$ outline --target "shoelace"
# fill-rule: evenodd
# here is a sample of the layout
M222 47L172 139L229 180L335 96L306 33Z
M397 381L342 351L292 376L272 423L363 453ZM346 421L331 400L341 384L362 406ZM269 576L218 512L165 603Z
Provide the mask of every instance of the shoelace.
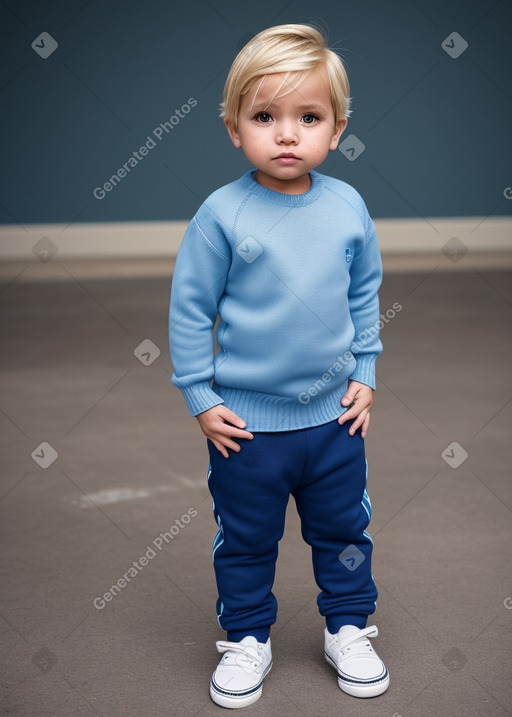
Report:
M351 646L355 646L368 649L369 651L374 652L368 639L370 637L376 637L378 634L378 628L375 626L370 626L353 635L351 635L339 642L340 650L350 649Z
M226 654L224 660L226 664L236 664L242 667L253 669L257 669L261 667L263 663L261 657L252 646L246 646L239 643L226 641L218 641L216 644L217 650L222 653L227 653L232 652L232 655Z

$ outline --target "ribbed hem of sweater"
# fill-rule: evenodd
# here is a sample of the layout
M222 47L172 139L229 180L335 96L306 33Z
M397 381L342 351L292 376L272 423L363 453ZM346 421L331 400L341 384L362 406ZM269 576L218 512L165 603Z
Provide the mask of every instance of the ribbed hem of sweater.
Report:
M357 364L355 369L349 378L351 379L367 385L375 390L376 386L375 367L377 355L373 354L369 354L365 355L357 355Z
M203 381L187 387L179 386L190 412L193 417L213 407L222 403L222 401L216 393L212 390L208 381Z
M333 391L311 399L307 404L284 398L258 392L224 387L214 383L212 387L213 392L222 398L226 406L246 421L246 430L253 432L274 432L297 430L323 424L336 419L347 409L342 406L340 402L348 386L348 380Z

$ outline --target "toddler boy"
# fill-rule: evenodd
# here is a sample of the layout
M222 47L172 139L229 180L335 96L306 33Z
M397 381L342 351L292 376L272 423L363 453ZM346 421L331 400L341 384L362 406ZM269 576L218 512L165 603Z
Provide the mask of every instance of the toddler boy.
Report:
M218 530L212 549L219 597L217 604L218 623L227 633L227 640L216 643L222 658L210 681L210 695L217 704L231 708L247 706L261 697L263 680L272 666L270 627L276 621L277 603L272 591L279 540L283 536L287 500L293 495L301 521L303 538L312 548L314 576L319 587L318 608L325 621L325 658L337 671L339 688L355 697L374 697L389 688L389 673L368 640L378 634L376 626L366 627L367 617L376 610L377 591L371 572L372 540L366 531L372 511L366 488L367 467L364 447L375 385L375 363L380 352L378 291L383 273L374 226L361 196L350 185L314 171L337 145L349 117L349 83L342 63L315 28L305 25L281 25L256 34L235 59L225 85L222 116L234 146L241 148L254 168L208 197L189 225L176 261L170 304L170 343L174 372L172 382L180 388L190 411L207 437L210 460L208 479ZM218 352L214 355L213 335L217 317Z

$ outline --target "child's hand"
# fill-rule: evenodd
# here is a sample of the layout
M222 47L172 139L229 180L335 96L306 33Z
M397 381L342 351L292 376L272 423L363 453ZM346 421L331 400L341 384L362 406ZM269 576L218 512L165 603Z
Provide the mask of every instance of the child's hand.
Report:
M235 413L222 404L212 408L197 415L196 417L205 436L212 441L215 446L225 458L229 457L227 449L229 448L236 452L241 450L240 445L233 440L234 437L238 438L253 439L253 434L242 429L246 426L246 422Z
M370 418L370 409L373 404L373 389L365 384L353 380L349 380L348 388L341 400L342 406L349 406L352 402L354 405L343 413L337 421L341 425L348 420L355 419L349 430L349 435L354 435L357 429L361 426L361 435L364 439L368 429Z

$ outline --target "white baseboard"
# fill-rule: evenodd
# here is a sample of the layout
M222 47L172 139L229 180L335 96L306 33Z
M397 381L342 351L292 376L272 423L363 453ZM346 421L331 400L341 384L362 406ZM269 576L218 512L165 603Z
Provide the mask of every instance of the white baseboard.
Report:
M33 224L23 228L16 225L6 225L0 228L0 256L2 260L28 261L32 259L39 259L38 248L32 249L41 239L48 239L56 248L55 258L64 260L110 258L138 258L172 256L176 254L187 226L188 221L170 221L164 222L74 223L70 225L58 224ZM41 242L43 249L45 244Z
M383 253L391 252L422 253L440 253L447 242L456 237L472 252L485 252L508 251L512 250L512 217L450 217L444 218L410 219L379 219L375 221L380 246Z
M184 221L160 222L44 224L23 227L16 225L5 225L0 227L0 261L38 261L54 252L55 258L62 260L110 258L117 259L171 257L176 255L188 222ZM455 237L471 252L495 252L512 250L512 217L454 217L450 218L405 219L379 219L375 221L382 253L442 253L446 243Z

